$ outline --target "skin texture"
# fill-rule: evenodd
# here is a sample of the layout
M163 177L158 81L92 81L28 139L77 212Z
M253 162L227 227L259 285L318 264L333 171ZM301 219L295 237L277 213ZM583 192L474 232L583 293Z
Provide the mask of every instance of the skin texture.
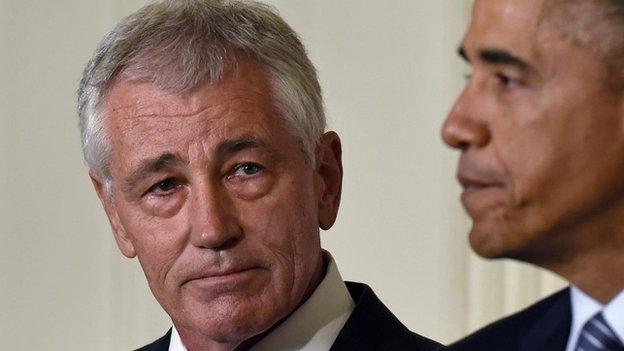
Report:
M284 318L309 296L320 282L324 273L318 228L328 229L333 225L339 205L342 174L340 140L334 132L323 135L316 153L316 166L310 164L293 135L274 107L267 75L260 64L241 57L236 69L215 85L205 85L189 93L176 95L165 92L150 83L120 81L113 86L105 106L106 126L111 138L112 152L110 166L113 182L113 202L107 195L101 179L91 171L94 185L111 223L116 240L122 253L129 258L138 257L153 294L170 316L189 350L229 350L246 348L250 342Z
M622 91L613 88L608 70L595 51L576 44L542 17L546 0L476 0L472 20L459 51L472 67L470 78L447 118L442 130L442 137L447 144L461 151L457 176L463 187L462 202L474 222L469 235L471 245L478 254L488 258L510 257L542 266L562 275L599 301L607 301L624 288L624 198L624 120Z

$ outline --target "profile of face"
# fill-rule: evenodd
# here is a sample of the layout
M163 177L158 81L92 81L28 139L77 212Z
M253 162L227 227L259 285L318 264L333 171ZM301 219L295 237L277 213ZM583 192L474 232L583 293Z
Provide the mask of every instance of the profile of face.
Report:
M188 93L177 95L163 91L152 84L120 80L112 87L104 106L106 125L112 149L110 161L113 195L110 199L101 180L95 173L91 174L95 187L109 217L118 246L126 257L138 257L153 294L172 319L181 335L221 343L238 343L263 332L290 313L316 286L323 275L322 254L319 241L319 227L326 230L334 224L339 204L342 174L340 142L334 132L324 134L317 149L315 165L305 156L299 141L275 108L268 77L263 65L241 57L234 71L228 73L221 83L204 85Z
M457 175L463 187L462 202L473 222L469 237L471 245L478 254L489 258L510 257L541 264L553 257L552 252L571 253L592 233L581 232L594 222L607 220L614 213L610 209L624 206L624 119L621 90L616 89L602 58L589 47L576 43L542 17L546 0L475 0L471 23L459 50L472 69L465 87L448 116L442 130L442 137L447 144L461 151Z

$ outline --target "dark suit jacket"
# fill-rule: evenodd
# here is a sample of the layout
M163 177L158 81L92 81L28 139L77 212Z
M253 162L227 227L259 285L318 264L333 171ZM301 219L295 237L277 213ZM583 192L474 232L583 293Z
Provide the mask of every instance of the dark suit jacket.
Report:
M572 310L569 289L564 289L515 314L489 325L460 341L452 345L448 349L454 351L494 351L565 351L570 331L572 320Z
M347 286L356 306L331 348L330 351L381 351L398 351L402 350L417 351L435 350L442 345L411 332L388 310L367 285L359 283L347 282ZM153 343L136 351L168 351L171 329L167 334Z

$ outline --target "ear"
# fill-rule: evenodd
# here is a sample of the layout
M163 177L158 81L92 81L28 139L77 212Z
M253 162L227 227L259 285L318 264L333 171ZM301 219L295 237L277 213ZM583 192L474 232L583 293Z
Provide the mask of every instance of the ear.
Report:
M334 132L327 132L322 137L316 151L316 174L318 181L317 191L318 199L318 213L319 227L325 231L332 227L336 219L340 202L343 172L341 156L342 152L339 136Z
M89 174L99 199L103 206L108 218L117 244L123 255L129 258L134 258L136 255L136 251L121 222L118 215L117 210L107 191L104 181L92 170L90 170Z

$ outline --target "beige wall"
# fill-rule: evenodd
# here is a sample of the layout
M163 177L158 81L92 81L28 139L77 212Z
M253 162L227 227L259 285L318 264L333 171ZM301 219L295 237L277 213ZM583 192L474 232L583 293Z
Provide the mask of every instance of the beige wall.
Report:
M272 0L290 24L301 34L320 73L331 128L343 136L345 183L340 219L332 230L322 233L324 247L333 253L345 278L367 282L410 328L447 343L488 321L516 309L559 286L561 282L536 270L509 263L484 263L470 255L464 239L469 222L458 204L458 190L453 175L456 156L440 143L438 129L462 83L464 69L454 53L468 19L470 0ZM101 36L123 15L142 5L140 0L0 0L0 333L3 337L3 348L19 350L124 350L144 344L162 334L170 323L151 296L137 263L123 258L115 248L105 217L91 188L81 159L74 107L74 93L82 68Z

